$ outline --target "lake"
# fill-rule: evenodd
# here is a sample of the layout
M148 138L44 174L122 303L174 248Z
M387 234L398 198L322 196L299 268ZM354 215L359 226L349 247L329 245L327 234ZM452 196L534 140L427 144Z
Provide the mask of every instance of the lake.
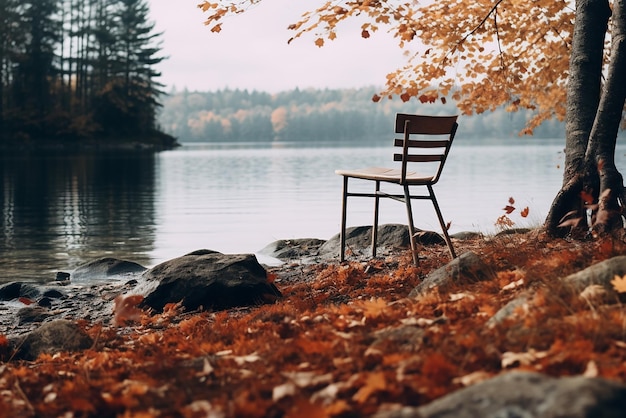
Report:
M174 150L155 154L134 152L64 154L60 153L1 156L0 282L16 280L43 281L54 279L56 271L70 271L81 264L104 256L128 259L148 267L197 249L205 248L227 253L254 253L277 239L312 238L328 239L340 230L341 177L334 174L336 168L355 168L376 165L392 166L390 145L361 147L332 145L304 146L295 144L188 144ZM451 221L451 233L470 230L491 233L496 231L494 224L511 196L518 210L509 215L518 227L536 226L542 223L562 180L563 140L509 139L483 145L457 138L441 180L435 189L446 221ZM351 199L347 221L349 225L372 225L372 199ZM416 228L439 229L430 201L416 201L414 205ZM380 223L405 223L404 205L393 201L382 201ZM526 206L530 215L523 219L518 212Z

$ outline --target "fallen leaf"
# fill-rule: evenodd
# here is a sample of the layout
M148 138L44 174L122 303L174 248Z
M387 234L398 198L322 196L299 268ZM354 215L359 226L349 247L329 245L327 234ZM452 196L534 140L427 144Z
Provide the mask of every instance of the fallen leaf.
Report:
M362 403L366 402L371 395L376 392L382 390L386 389L386 381L383 372L377 372L368 374L365 384L353 395L352 399L358 403Z
M510 283L502 287L502 290L511 290L523 285L524 284L524 280L523 278L516 281Z
M594 196L589 193L585 191L581 191L580 196L582 201L586 204L590 204L594 203Z
M114 316L113 323L117 326L122 326L126 325L130 322L138 321L141 317L142 311L137 306L143 299L143 295L118 295L114 300L114 304L113 308Z
M615 275L613 280L611 280L611 284L612 284L614 289L619 293L625 293L626 291L626 275L625 275L621 277L617 275Z
M503 369L519 365L523 366L527 366L539 359L546 357L548 354L546 351L538 352L532 349L528 350L530 351L520 353L510 352L506 352L502 354L501 365Z
M458 377L453 379L453 383L457 384L461 384L463 386L469 386L486 380L492 377L492 374L484 371L477 371L471 373L464 376Z
M296 385L292 382L288 382L274 387L272 391L272 399L275 403L286 397L295 395L296 391Z
M599 371L596 362L592 360L590 360L587 364L583 376L589 378L593 378L598 377L599 373Z

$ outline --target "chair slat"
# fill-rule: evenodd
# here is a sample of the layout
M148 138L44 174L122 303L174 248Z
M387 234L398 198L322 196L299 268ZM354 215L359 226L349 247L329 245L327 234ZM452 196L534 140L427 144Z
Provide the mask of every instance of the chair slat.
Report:
M438 162L443 160L445 156L444 154L436 154L422 155L408 154L406 160L408 162ZM403 161L403 154L394 154L394 161Z
M406 119L410 121L409 126L409 134L415 134L444 135L450 134L454 130L453 127L456 124L457 116L429 116L405 114L397 114L396 120L395 131L397 133L403 133Z
M413 148L442 148L448 146L450 140L408 140L408 147ZM403 147L404 143L404 139L397 139L397 137L394 141L394 145L398 147Z

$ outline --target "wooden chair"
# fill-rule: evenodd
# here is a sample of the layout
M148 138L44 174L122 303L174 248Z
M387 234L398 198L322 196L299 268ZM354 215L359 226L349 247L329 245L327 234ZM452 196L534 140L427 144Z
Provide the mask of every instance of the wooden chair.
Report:
M394 161L400 162L399 168L389 168L375 167L353 170L335 170L336 174L343 176L342 216L340 238L340 260L345 261L347 197L367 197L374 198L374 221L372 231L372 257L376 257L376 249L380 198L389 198L405 203L408 217L408 227L414 263L418 265L418 255L411 203L411 199L426 199L432 202L451 256L457 258L432 186L439 180L458 126L456 121L458 116L430 116L403 114L396 114L395 134L403 133L403 139L395 139L394 146L401 148L400 152L394 154ZM376 182L374 193L352 192L348 191L348 182L350 178ZM403 187L403 194L392 194L381 191L381 182L395 184ZM425 187L428 194L411 194L411 186ZM430 169L427 171L416 171L417 167Z

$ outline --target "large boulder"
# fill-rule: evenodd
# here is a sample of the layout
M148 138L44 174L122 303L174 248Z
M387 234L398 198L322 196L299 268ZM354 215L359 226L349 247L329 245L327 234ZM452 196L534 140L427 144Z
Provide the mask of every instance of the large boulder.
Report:
M254 254L224 254L208 250L200 250L162 263L145 272L142 277L142 281L133 292L145 295L142 305L161 312L166 304L180 302L187 311L201 308L217 310L240 306L247 306L272 302L282 295L273 283L269 282L266 270L259 263Z
M377 236L377 248L381 253L387 250L411 248L407 224L385 224L378 227ZM357 253L368 254L371 247L371 236L372 226L355 226L346 229L346 247ZM336 234L319 247L319 255L326 257L338 257L340 249L340 235ZM416 240L419 244L426 245L445 244L444 240L438 233L431 231L423 231L416 228L415 231Z
M533 372L516 371L503 374L491 379L457 391L420 407L405 407L398 410L376 414L376 418L497 418L505 417L536 418L614 418L623 417L626 410L626 385L599 378L588 378L583 376L556 378Z

